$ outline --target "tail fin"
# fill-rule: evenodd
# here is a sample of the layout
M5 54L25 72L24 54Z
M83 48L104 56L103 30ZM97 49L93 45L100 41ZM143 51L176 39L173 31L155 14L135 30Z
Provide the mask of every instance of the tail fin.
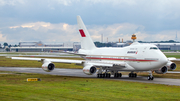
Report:
M84 24L80 16L77 16L77 21L79 29L79 32L81 36L80 35L81 43L81 48L87 50L91 50L96 48L96 46L95 46L93 41L92 40Z

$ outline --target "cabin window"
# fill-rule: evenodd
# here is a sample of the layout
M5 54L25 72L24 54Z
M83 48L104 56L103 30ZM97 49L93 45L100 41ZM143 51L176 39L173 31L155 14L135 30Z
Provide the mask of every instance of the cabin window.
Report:
M150 49L158 50L158 48L156 47L150 47Z

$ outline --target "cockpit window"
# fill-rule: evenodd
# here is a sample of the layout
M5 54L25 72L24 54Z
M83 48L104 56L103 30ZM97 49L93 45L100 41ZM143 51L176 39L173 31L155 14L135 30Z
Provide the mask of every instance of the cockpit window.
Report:
M150 47L150 49L158 50L158 48L156 47Z

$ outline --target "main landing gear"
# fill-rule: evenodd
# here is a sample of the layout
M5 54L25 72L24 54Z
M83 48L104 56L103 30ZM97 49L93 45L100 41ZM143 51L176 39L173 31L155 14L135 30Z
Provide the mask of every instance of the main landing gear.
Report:
M98 72L97 77L98 78L110 78L111 76L111 74L109 73L101 73L99 74Z
M97 76L97 78L110 78L111 76L111 74L106 71L108 70L105 71L105 69L106 68L101 68L103 67L99 68ZM103 72L104 70L105 72L104 74Z
M118 78L122 76L122 74L120 73L114 73L114 78Z
M118 78L122 76L122 74L120 73L117 72L119 71L110 71L103 69L105 68L101 68L98 70L97 77L98 78L110 78L112 74L113 76L114 74L114 78Z
M132 72L130 74L129 72L129 77L135 77L136 79L137 75L137 74Z
M97 78L110 78L111 77L111 73L101 73L103 74L99 73L97 74ZM114 73L114 78L118 78L122 76L122 74L120 73Z
M114 71L106 70L106 69L101 67L98 71L97 76L97 78L110 78L112 74L113 76L114 74L114 78L118 78L122 77L122 74L120 73L117 72L119 71ZM147 71L149 72L149 76L146 78L149 80L153 80L154 78L152 74L152 71ZM135 72L134 74L132 70L130 74L129 72L129 77L134 78L138 77L137 76L137 75Z

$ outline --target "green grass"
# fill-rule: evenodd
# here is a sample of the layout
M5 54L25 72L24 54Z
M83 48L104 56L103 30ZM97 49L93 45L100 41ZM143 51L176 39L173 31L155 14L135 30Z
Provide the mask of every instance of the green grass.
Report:
M167 57L171 57L180 58L180 53L164 53Z
M86 101L94 100L107 101L121 101L121 100L125 101L135 100L139 101L146 100L150 101L151 100L155 101L160 100L179 100L180 98L180 86L174 86L155 84L137 83L133 82L121 81L102 79L83 78L73 77L58 76L48 75L32 74L22 73L18 73L12 72L15 74L0 74L0 100L3 101L30 101L34 100L39 101L77 101L81 100ZM26 82L27 77L28 78L41 78L42 81L34 82Z

